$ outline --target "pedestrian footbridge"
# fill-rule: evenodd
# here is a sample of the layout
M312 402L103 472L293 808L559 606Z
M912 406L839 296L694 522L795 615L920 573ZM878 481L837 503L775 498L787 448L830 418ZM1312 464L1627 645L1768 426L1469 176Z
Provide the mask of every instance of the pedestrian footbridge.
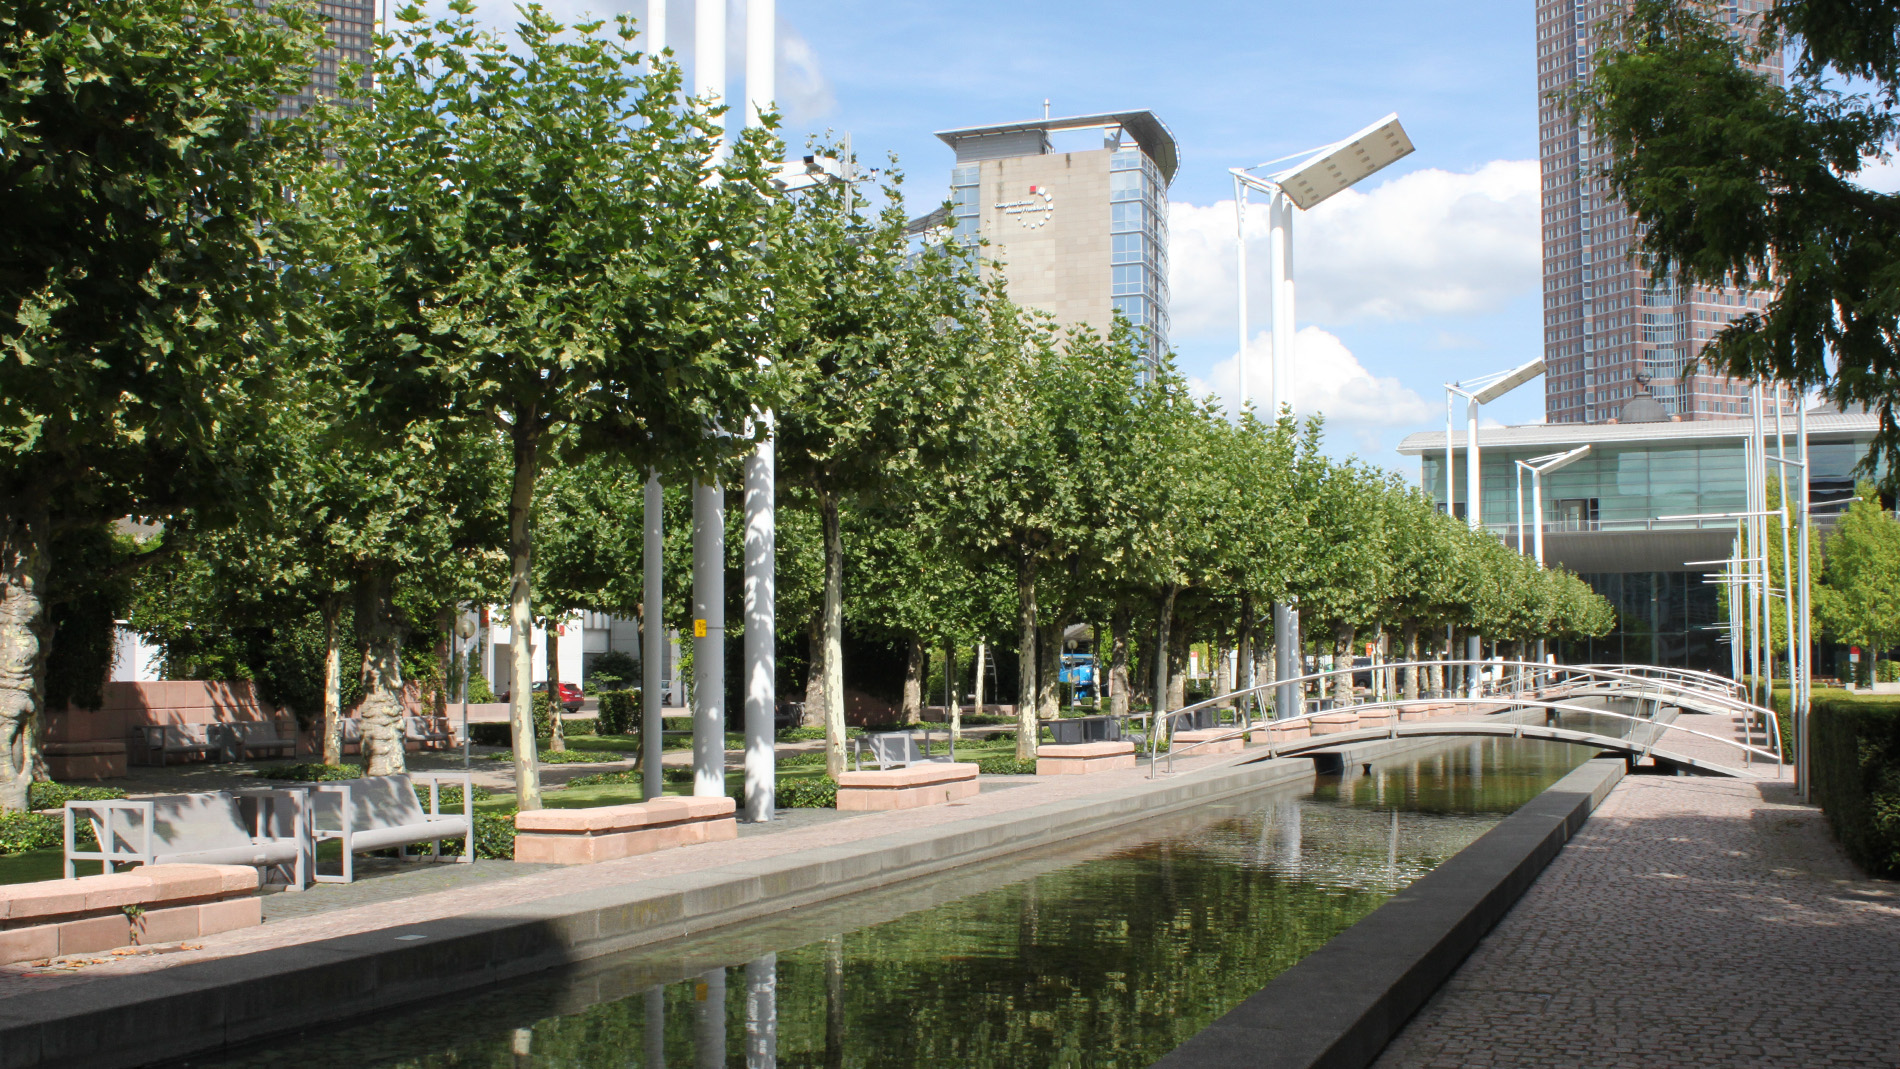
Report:
M1705 673L1645 666L1561 666L1519 662L1437 661L1378 666L1388 668L1470 669L1462 693L1410 699L1350 703L1305 703L1297 716L1260 720L1251 710L1265 711L1278 688L1347 674L1321 673L1254 687L1184 708L1166 718L1175 727L1206 721L1210 711L1231 706L1232 721L1163 749L1159 731L1149 741L1149 770L1214 744L1244 739L1249 747L1239 764L1281 757L1318 755L1356 744L1429 737L1510 737L1584 745L1625 757L1633 767L1645 761L1681 773L1755 778L1781 775L1780 732L1775 711L1746 702L1734 681ZM1732 728L1707 730L1674 722L1681 713L1709 715ZM1739 723L1745 732L1763 727L1772 749L1736 737L1732 726Z

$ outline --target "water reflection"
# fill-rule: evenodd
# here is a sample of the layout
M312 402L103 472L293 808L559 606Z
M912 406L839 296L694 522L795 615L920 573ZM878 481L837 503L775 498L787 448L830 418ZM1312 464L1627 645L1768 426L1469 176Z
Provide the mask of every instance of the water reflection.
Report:
M574 973L516 984L468 998L463 1013L439 1006L351 1030L303 1037L198 1065L301 1068L312 1059L419 1069L458 1067L674 1067L1145 1066L1466 844L1589 754L1555 744L1487 740L1449 746L1421 760L1352 768L1350 775L1323 778L1309 791L1262 794L1041 853L959 871L926 886L880 892L586 964Z

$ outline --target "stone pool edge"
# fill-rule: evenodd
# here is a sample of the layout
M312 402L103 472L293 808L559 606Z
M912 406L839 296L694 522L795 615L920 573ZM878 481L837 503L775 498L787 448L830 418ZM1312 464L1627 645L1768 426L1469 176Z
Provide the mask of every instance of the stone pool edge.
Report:
M1622 758L1595 758L1573 770L1466 847L1155 1063L1154 1069L1359 1069L1372 1063L1409 1020L1453 974L1489 931L1505 916L1628 771Z
M122 976L0 1000L0 1069L70 1066L104 1069L145 1065L448 996L618 952L735 924L1122 826L1234 795L1313 780L1313 761L1296 757L1220 765L1177 773L1144 789L1087 796L943 825L924 834L887 836L604 889L547 898L524 904L183 965L159 972Z

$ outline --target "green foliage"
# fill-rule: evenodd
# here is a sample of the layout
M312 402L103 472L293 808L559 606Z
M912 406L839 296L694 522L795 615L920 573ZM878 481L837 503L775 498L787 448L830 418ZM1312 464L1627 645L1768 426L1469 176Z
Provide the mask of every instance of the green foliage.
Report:
M1033 759L1019 759L1012 755L985 758L979 761L979 773L987 775L1035 775L1037 762Z
M1580 103L1611 151L1608 185L1635 215L1636 251L1652 262L1658 276L1697 285L1758 287L1759 304L1733 320L1702 352L1717 370L1740 378L1824 385L1840 404L1866 403L1883 416L1874 449L1894 459L1900 443L1893 405L1900 354L1891 341L1900 330L1900 308L1889 298L1900 270L1900 199L1865 188L1864 170L1887 156L1900 120L1893 107L1900 89L1899 10L1892 5L1781 0L1752 18L1763 33L1759 48L1730 20L1734 9L1687 0L1638 0L1602 48ZM1786 84L1760 67L1767 54L1785 49L1792 63Z
M30 785L28 795L29 799L28 808L34 810L49 810L62 809L68 800L79 800L84 801L121 799L126 797L126 792L120 788L100 786L86 786L63 784L51 781L36 781Z
M825 764L827 755L823 749L805 752L776 754L775 762L777 768L805 767Z
M468 678L468 701L473 704L487 704L496 702L497 698L485 676L480 671L471 671Z
M794 742L823 740L826 736L824 728L798 727L792 727L779 730L776 735L777 740L783 742Z
M641 692L637 689L617 689L601 691L598 696L598 732L603 735L624 735L638 731L640 727L641 705ZM595 679L602 678L597 670Z
M300 763L285 765L267 766L258 773L263 778L303 782L324 782L356 779L364 776L363 767L358 764L327 765L319 763Z
M776 786L775 805L779 808L836 808L837 783L828 777L800 777L781 780Z
M1827 816L1831 828L1850 858L1871 876L1888 879L1900 877L1900 700L1861 698L1816 691L1810 720L1811 756L1814 795Z
M516 831L514 820L516 810L511 808L505 812L499 813L476 811L474 815L476 838L475 856L480 859L513 860ZM459 838L442 840L441 848L444 855L460 854L463 848L463 839ZM459 788L455 788L456 808L460 809ZM422 795L422 804L427 807L426 786ZM445 802L442 807L447 810L449 805Z
M483 722L469 724L469 740L473 745L509 747L513 745L508 722Z
M568 781L566 786L570 788L602 785L623 784L638 785L644 782L643 771L637 768L617 772L599 773L577 777ZM672 782L665 779L665 772L671 770L663 770L663 781Z
M22 811L0 812L0 855L18 853L33 850L61 848L63 844L63 815ZM80 826L89 830L89 824L81 822Z
M588 689L604 692L625 691L638 691L634 685L640 681L640 667L632 655L623 651L611 650L601 654L593 660L587 682ZM639 574L637 567L634 574Z
M582 763L607 763L629 759L629 755L617 752L570 749L563 751L540 751L536 757L539 762L553 764Z
M1814 610L1829 634L1841 642L1861 646L1868 658L1900 642L1900 522L1881 508L1869 484L1864 484L1829 540L1820 582L1813 590Z

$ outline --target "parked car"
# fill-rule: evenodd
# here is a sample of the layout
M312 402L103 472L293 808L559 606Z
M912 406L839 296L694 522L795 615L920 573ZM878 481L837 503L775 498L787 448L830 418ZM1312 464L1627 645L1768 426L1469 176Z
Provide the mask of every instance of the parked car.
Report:
M580 687L563 680L560 684L560 704L569 714L578 711L582 705L584 694ZM531 692L538 694L545 694L549 688L546 680L532 683ZM501 702L508 702L511 697L510 693L503 693L497 699Z

